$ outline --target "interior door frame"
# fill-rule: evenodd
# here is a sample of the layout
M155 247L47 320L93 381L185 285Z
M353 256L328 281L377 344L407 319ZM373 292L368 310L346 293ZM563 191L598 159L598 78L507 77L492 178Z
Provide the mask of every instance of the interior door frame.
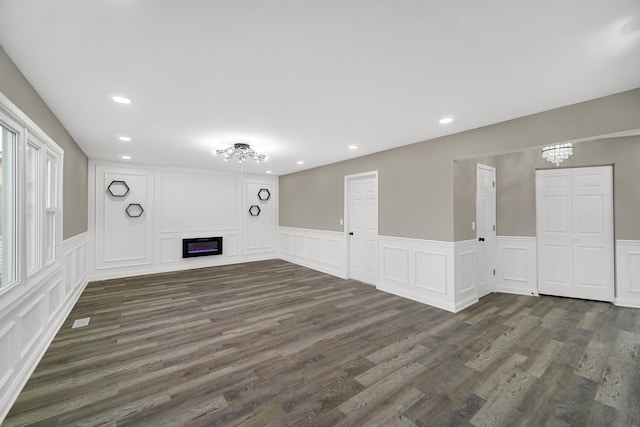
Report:
M344 248L345 250L344 256L345 262L345 277L350 280L351 276L350 267L351 262L350 257L350 241L349 237L350 219L350 184L352 180L361 178L372 177L375 179L376 198L376 217L378 220L376 223L376 251L376 267L374 285L377 286L379 274L379 255L378 251L379 244L378 239L379 241L379 199L378 170L375 170L356 174L346 175L344 177L344 205L343 234L345 242Z
M495 234L495 238L492 257L493 263L491 267L494 271L492 283L493 283L493 289L488 289L488 292L481 296L478 288L478 298L480 298L494 292L497 287L497 276L496 272L497 268L497 193L497 171L496 167L480 163L476 163L476 187L475 206L476 210L475 214L476 220L476 238L477 251L476 254L476 279L480 278L479 271L479 263L480 257L479 255L480 249L478 240L479 238L478 215L478 178L477 180L479 169L493 172L493 186L494 190L493 207L493 218L491 218L493 221L493 233ZM480 282L477 279L478 286Z

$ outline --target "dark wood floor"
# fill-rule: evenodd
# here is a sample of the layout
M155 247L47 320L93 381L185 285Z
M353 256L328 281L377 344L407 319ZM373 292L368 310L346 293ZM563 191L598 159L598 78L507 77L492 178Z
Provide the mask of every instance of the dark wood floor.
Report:
M271 426L289 425L444 426L554 425L563 426L640 425L640 310L620 308L604 303L557 298L492 294L462 313L454 314L377 291L369 285L343 280L281 261L269 261L92 283L86 289L12 409L4 425L144 426L223 425ZM71 330L74 319L91 316L90 326Z

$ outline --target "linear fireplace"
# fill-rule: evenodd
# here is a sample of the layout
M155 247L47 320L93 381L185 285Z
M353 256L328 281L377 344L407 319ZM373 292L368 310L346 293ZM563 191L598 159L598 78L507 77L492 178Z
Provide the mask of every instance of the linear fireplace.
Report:
M223 253L222 237L209 237L205 238L199 238L183 239L183 258L215 255L219 255Z

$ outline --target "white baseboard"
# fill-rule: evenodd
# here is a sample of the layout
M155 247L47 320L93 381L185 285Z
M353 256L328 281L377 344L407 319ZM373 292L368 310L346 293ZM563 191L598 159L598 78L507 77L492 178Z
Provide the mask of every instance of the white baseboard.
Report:
M206 259L211 257L189 258L188 261L164 265L163 264L157 265L154 264L141 266L94 270L89 277L89 281L105 280L146 275L198 269L235 264L248 262L261 261L278 258L276 252L267 252L269 253L245 255L227 258L223 258L215 263Z

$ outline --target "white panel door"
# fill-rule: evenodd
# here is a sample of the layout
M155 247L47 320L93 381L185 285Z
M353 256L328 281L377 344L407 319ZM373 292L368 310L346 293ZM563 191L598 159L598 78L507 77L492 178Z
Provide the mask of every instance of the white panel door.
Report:
M554 295L606 301L614 301L613 210L613 192L612 167L598 167L536 171L536 195L538 258L538 287L540 293Z
M373 284L377 284L378 234L378 207L377 184L377 175L367 175L362 177L347 178L349 194L348 198L349 266L350 277L363 282Z
M477 261L478 287L478 299L493 291L495 287L496 249L496 192L495 185L496 173L495 168L477 163L476 185L477 183L476 198L476 229L478 254Z
M580 298L609 301L614 301L614 242L613 219L613 198L612 167L598 167L596 168L582 168L573 170L573 227L574 269L574 295Z
M572 215L571 180L571 169L557 169L553 170L536 171L536 207L538 262L538 287L539 293L569 297L573 296L572 271Z

